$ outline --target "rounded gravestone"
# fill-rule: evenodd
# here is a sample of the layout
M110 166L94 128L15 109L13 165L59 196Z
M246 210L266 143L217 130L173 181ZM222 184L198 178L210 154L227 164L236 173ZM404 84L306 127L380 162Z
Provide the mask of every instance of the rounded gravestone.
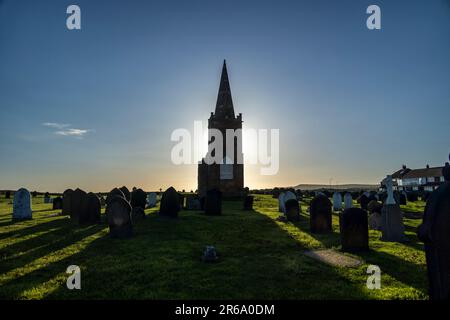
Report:
M278 200L279 208L279 212L283 212L284 214L285 210L285 206L284 208L285 202L285 193L283 192L282 191L279 195Z
M63 198L62 211L62 215L70 215L72 199L72 196L74 191L72 189L68 189L63 192Z
M131 199L131 194L129 190L126 186L121 186L123 187L119 188L122 192L125 197L125 198L129 203Z
M178 192L172 187L169 187L163 194L161 199L160 210L159 214L162 216L176 218L180 209L180 201Z
M351 194L350 193L346 193L344 196L344 209L352 208L353 206L353 199Z
M337 192L334 192L333 195L333 209L334 211L338 211L342 209L342 197L341 193Z
M365 210L358 208L350 208L343 211L340 217L340 234L342 250L349 252L365 251L369 249L368 230L368 218L367 213Z
M131 212L131 206L127 200L121 196L115 195L110 200L107 204L106 212L110 233L111 238L127 238L132 236L133 229L132 225Z
M81 214L79 223L83 225L90 224L96 224L100 223L101 217L101 202L98 196L94 193L91 192L86 195L86 210Z
M186 209L189 210L201 210L201 206L200 201L197 195L188 195L186 198Z
M243 205L243 210L249 211L253 210L253 207L254 197L250 195L246 195L244 198Z
M205 214L208 215L221 215L222 211L222 192L216 189L211 189L213 190L208 190L206 194L205 205Z
M86 214L87 208L87 193L81 189L77 188L73 193L72 195L71 202L71 207L70 216L71 220L77 223L81 224L84 222L84 218Z
M154 192L149 192L147 196L147 206L150 208L152 208L156 206L157 202L157 194Z
M13 220L25 220L32 219L31 200L31 196L28 190L24 188L21 188L14 193L13 206Z
M113 188L109 193L106 198L106 205L116 196L122 197L122 198L126 199L126 198L122 191L118 188Z
M57 197L53 199L52 205L52 207L53 205L52 210L58 210L62 209L63 205L63 199L61 197Z
M290 221L299 221L300 219L300 208L299 203L297 199L291 199L293 198L289 199L285 202L285 215L287 220Z
M418 227L418 236L420 240L424 242L426 258L429 287L429 295L432 300L450 300L450 243L449 239L450 231L450 182L445 182L440 186L430 195L425 208L422 224Z
M332 215L331 208L332 210L332 205L329 199L324 195L318 195L311 201L310 206L310 228L312 233L325 233L332 232Z
M135 189L131 194L131 204L132 208L139 207L143 209L145 209L146 205L147 195L142 189Z
M362 194L358 199L358 203L359 203L362 209L367 210L367 206L370 201L369 197L365 194Z

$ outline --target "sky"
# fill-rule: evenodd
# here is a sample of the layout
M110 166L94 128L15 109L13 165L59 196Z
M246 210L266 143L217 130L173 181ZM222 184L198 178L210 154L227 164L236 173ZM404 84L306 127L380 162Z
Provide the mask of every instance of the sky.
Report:
M236 113L243 113L243 128L280 129L280 163L278 175L262 176L257 165L245 165L245 186L256 188L296 185L302 183L336 184L353 183L377 183L404 164L411 168L444 165L450 151L450 0L418 1L352 1L214 0L166 1L60 0L48 1L0 0L0 189L16 189L24 186L30 190L61 192L66 189L79 187L87 191L110 191L114 186L140 187L146 190L158 190L173 186L178 189L195 190L197 182L197 165L173 165L170 157L174 142L169 139L176 128L193 129L194 120L206 122L215 107L222 63L226 59ZM381 30L368 30L366 8L373 3L381 8ZM75 4L81 8L81 30L67 30L67 6Z

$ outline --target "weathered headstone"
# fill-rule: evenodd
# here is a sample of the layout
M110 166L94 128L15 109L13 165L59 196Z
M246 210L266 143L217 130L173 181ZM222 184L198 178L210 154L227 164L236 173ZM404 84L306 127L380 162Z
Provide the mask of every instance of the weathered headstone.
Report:
M393 196L392 183L392 177L388 175L385 180L385 184L387 189L387 198L382 210L382 215L381 227L382 235L381 240L386 241L398 242L402 242L406 240L404 233L403 214L400 209L399 205L396 204Z
M60 197L56 197L55 199L54 197L52 204L53 204L52 209L53 210L58 210L62 209L63 205L63 199Z
M148 193L147 198L147 206L150 208L152 208L156 206L157 200L157 196L155 192L150 192L152 193Z
M300 206L298 201L299 200L290 198L285 203L285 215L287 220L290 221L299 221L300 219Z
M101 203L99 197L94 193L91 192L86 195L86 208L84 212L82 212L79 218L79 224L83 225L88 224L96 224L100 223L101 217Z
M365 210L358 208L350 208L343 211L340 217L340 234L342 250L349 252L363 251L368 250L369 243L368 234L368 220L367 213Z
M109 201L110 201L116 196L118 196L124 198L126 201L126 198L122 191L118 188L113 188L109 193L106 198L106 205L108 205Z
M68 189L63 192L63 200L62 211L62 215L70 215L72 200L73 191L72 189Z
M131 194L131 204L132 208L139 207L143 209L145 209L146 205L146 198L147 196L145 192L141 189L135 189Z
M344 209L348 209L353 207L353 199L351 194L350 193L346 193L344 196Z
M429 287L429 295L431 300L450 300L450 243L449 239L450 231L450 176L446 176L447 172L443 172L446 180L432 193L427 202L423 217L423 222L418 229L418 236L420 240L424 242L426 258Z
M332 205L329 199L324 195L318 195L311 201L310 206L310 228L312 233L325 233L332 232L332 215L331 208L332 210Z
M163 194L161 199L160 210L159 214L162 216L168 217L175 218L178 216L178 212L180 211L180 204L179 195L177 191L172 187L169 187Z
M114 195L107 204L106 208L106 212L110 233L111 238L124 238L131 237L133 232L133 228L131 216L131 206L129 202L124 198L118 195Z
M205 201L205 214L208 215L221 215L222 211L222 194L219 190L215 189L213 189L207 191Z
M250 195L248 195L244 197L243 206L243 210L253 210L253 207L254 197Z
M82 224L84 223L84 220L87 213L87 193L82 190L78 188L73 192L71 200L71 207L70 216L71 220L77 223Z
M186 199L186 209L189 210L201 210L201 205L197 195L188 195Z
M14 193L13 206L13 220L25 220L32 219L31 200L31 196L28 190L24 188L21 188Z
M125 197L125 198L129 203L131 199L131 194L129 190L126 186L121 186L123 187L119 188L122 192Z
M279 207L279 212L280 212L284 213L285 211L285 206L284 208L285 200L285 193L283 192L282 191L279 195L278 199Z
M333 209L334 211L338 211L342 210L342 196L340 192L334 192L333 195Z

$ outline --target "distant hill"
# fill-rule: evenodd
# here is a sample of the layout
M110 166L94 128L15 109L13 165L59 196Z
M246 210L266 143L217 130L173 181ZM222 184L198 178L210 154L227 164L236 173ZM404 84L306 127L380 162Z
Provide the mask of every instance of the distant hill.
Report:
M314 184L300 184L298 185L293 187L293 188L303 190L316 190L323 189L344 190L350 190L348 191L355 190L378 190L379 186L380 185L362 184L348 184L336 185Z

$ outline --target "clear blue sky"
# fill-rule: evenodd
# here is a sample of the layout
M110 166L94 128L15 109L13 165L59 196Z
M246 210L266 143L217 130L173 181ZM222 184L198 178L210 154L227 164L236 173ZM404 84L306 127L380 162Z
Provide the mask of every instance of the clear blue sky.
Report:
M0 189L24 187L41 190L62 191L68 187L99 191L122 185L158 189L172 185L180 189L196 189L196 166L175 166L170 163L171 131L182 127L192 129L194 120L206 120L215 106L222 61L226 57L236 113L243 112L244 128L280 128L280 170L277 176L261 177L255 168L245 168L245 185L252 188L310 183L353 183L375 183L405 163L410 167L436 166L444 164L450 149L450 0L424 1L312 1L217 0L163 1L61 0L47 1L0 0ZM382 12L382 31L369 31L366 27L366 7L371 4L380 5ZM66 7L71 4L79 4L82 14L82 31L69 31L66 27Z

